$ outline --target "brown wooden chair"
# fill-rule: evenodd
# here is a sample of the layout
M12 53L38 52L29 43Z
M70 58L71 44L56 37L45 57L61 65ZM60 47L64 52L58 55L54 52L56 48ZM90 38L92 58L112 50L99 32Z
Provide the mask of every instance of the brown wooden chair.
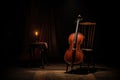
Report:
M94 49L93 48L94 44L95 30L96 26L96 22L81 22L79 26L79 32L83 34L85 38L84 39L82 44L81 45L81 50L83 50L84 56L84 60L82 66L85 64L85 66L86 64L89 70L92 65L92 68L95 68L95 64L94 59L95 59L94 54Z

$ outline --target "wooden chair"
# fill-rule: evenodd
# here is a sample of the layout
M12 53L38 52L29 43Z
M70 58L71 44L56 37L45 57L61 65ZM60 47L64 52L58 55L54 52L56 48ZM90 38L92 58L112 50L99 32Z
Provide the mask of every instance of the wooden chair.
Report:
M84 56L84 62L83 63L87 64L88 69L90 69L90 66L92 66L92 68L95 68L95 64L94 59L95 59L94 54L94 49L93 48L94 44L95 30L96 26L96 22L81 22L79 26L79 32L83 34L85 38L84 39L82 44L81 45L81 50L83 50Z

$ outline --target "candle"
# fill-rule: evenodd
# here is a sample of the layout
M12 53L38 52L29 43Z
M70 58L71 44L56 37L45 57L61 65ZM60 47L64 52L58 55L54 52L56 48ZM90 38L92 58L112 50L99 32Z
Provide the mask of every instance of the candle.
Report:
M39 36L37 35L39 35L38 31L34 31L36 32L34 33L35 35L35 39L37 43L39 40Z
M38 32L36 30L35 35L38 36Z

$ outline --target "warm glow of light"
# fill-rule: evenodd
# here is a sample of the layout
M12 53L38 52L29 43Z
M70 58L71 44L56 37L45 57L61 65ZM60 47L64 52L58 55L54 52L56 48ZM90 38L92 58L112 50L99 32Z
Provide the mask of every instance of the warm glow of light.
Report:
M35 30L35 35L38 36L38 32L36 31Z

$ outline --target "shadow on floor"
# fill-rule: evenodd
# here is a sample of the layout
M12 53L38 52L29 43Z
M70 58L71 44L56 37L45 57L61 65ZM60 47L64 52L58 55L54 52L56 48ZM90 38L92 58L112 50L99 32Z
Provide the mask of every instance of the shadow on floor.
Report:
M72 70L71 70L67 72L64 73L73 74L83 74L94 73L100 71L108 71L110 69L103 67L98 68L100 67L96 68L98 67L95 68L89 68L89 69L86 67L81 67L83 68L79 68Z

